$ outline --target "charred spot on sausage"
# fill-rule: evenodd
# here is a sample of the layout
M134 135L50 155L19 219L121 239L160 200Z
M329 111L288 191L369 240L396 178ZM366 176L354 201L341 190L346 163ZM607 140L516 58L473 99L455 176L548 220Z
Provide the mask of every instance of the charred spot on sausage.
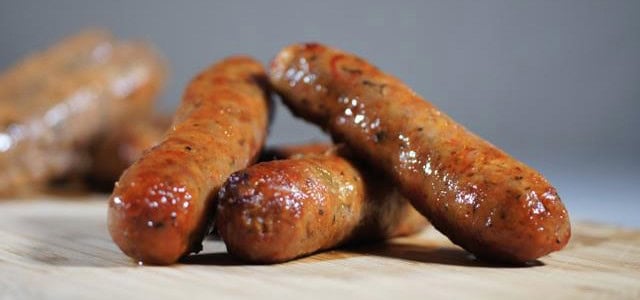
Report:
M380 143L385 139L386 135L387 134L383 131L379 131L375 133L373 137L373 141L376 143Z
M349 73L353 75L360 75L364 72L362 70L354 68L350 68L345 66L342 66L341 69L343 71Z
M383 95L384 93L384 89L386 88L386 84L382 83L376 83L367 79L364 79L362 82L363 85L371 87L377 89L379 94Z

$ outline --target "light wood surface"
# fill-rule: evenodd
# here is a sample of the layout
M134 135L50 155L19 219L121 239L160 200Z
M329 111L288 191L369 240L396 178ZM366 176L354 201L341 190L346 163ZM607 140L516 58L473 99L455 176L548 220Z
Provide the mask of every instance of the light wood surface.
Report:
M387 243L327 252L280 265L245 265L226 254L224 245L218 241L207 241L203 252L178 265L167 267L139 266L122 254L112 242L106 228L106 203L103 196L70 200L61 199L0 202L0 299L44 298L51 299L225 299L229 298L328 299L346 298L389 299L460 299L473 298L504 299L520 298L549 299L588 299L593 298L640 299L640 232L590 223L573 224L573 238L566 249L542 259L533 266L521 268L488 265L475 261L432 228L416 236L397 239Z

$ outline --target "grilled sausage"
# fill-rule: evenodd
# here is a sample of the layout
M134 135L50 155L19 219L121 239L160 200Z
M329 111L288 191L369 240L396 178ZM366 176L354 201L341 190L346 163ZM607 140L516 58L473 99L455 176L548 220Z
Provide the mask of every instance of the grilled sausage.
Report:
M272 153L283 153L291 158L260 163L231 175L220 191L216 219L216 226L230 253L244 260L260 263L274 263L286 261L346 243L375 240L411 234L424 228L428 222L394 188L377 173L361 165L356 165L328 150L328 146L315 145L274 149Z
M201 243L210 223L211 210L217 191L230 174L249 165L257 156L266 137L268 113L268 93L265 88L266 75L261 64L249 57L230 57L202 72L189 83L170 130L166 133L162 142L145 152L141 158L123 173L109 200L108 226L112 238L124 253L136 260L146 263L164 265L174 263L183 256L201 250Z
M275 147L269 147L263 150L263 152L261 153L259 161L263 162L268 161L279 159L285 159L292 158L299 155L318 154L324 154L330 152L334 152L336 147L329 143L315 142L302 144L281 146ZM342 146L342 152L344 149Z
M0 169L0 196L12 196L32 193L34 188L55 177L81 171L84 166L88 144L101 133L128 117L150 109L164 81L164 62L150 46L141 42L118 41L105 31L88 31L65 39L45 51L32 55L0 75Z
M456 243L480 258L515 263L533 260L565 246L570 236L570 226L568 214L555 189L541 174L470 132L422 98L396 78L384 73L364 60L352 54L318 44L298 44L284 48L272 61L270 75L272 84L295 114L319 125L330 132L335 141L345 142L355 153L371 163L380 166L386 174L394 179L403 193L419 211L427 217L435 227Z

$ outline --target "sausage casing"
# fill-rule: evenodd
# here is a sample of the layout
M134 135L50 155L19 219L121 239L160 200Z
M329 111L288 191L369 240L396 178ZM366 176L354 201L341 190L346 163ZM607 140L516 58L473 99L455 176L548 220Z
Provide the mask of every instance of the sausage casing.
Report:
M393 187L375 172L361 165L357 165L330 151L319 153L325 147L316 144L309 146L276 149L271 153L284 153L292 158L259 163L232 174L220 191L216 220L216 226L230 253L247 261L262 263L275 263L289 260L325 249L333 248L344 243L381 239L415 233L425 227L428 222Z
M269 97L265 87L266 74L260 63L251 58L238 56L228 58L203 71L189 83L170 129L160 143L144 153L141 158L125 171L117 184L109 201L108 225L112 238L124 253L137 260L152 264L172 264L183 256L201 250L201 242L210 222L211 210L217 191L231 173L247 166L256 158L265 139L267 132Z
M336 141L344 142L358 155L382 168L399 186L403 193L421 213L428 217L432 224L454 242L481 258L516 263L533 260L565 246L570 236L570 226L568 214L555 189L541 174L470 132L426 101L397 79L381 71L357 56L318 44L298 44L284 48L273 60L270 71L271 83L295 114L313 122L328 130Z

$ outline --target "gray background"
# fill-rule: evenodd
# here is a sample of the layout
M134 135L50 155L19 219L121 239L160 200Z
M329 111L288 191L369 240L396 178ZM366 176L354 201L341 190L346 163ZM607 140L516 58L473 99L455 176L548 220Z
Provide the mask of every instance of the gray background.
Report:
M285 44L303 41L320 41L357 53L404 80L417 91L467 127L541 171L556 185L574 220L583 219L640 227L640 200L635 189L640 185L640 132L640 1L394 1L254 1L30 1L23 0L0 3L0 68L7 68L18 58L85 27L106 27L122 37L141 37L153 42L170 61L172 73L166 92L161 100L161 109L168 112L175 109L186 82L198 71L218 59L234 53L251 54L266 62ZM269 144L327 139L319 130L293 117L279 105Z

